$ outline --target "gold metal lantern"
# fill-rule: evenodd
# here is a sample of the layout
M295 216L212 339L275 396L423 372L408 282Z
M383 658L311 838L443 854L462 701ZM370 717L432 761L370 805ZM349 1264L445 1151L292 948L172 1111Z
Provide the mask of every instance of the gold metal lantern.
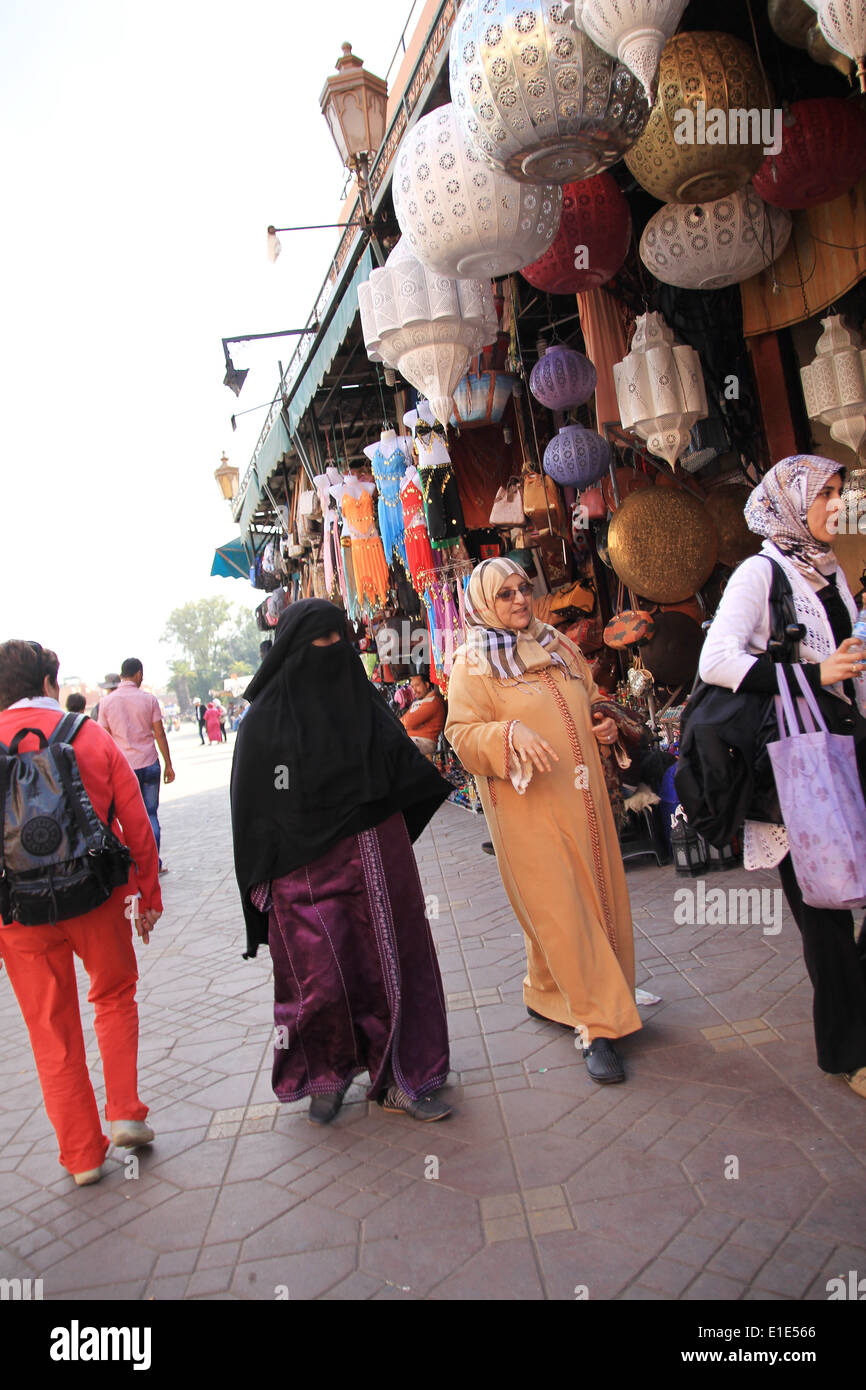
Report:
M655 102L646 129L625 157L625 163L641 185L661 202L697 202L722 198L747 184L764 160L760 126L761 112L772 108L775 102L765 83L753 50L736 37L720 32L683 32L668 41L662 51Z
M611 564L617 575L629 589L659 604L678 603L696 592L708 578L717 563L719 541L717 532L702 502L689 494L669 488L650 488L627 496L610 520L608 541Z

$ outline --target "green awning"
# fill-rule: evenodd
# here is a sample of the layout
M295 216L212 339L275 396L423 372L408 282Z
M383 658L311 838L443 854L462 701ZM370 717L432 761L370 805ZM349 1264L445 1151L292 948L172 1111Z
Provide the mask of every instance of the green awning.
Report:
M245 493L242 507L238 522L243 537L247 535L252 517L258 505L268 480L282 458L289 452L290 440L282 415L278 414L264 442Z
M351 280L342 291L336 289L334 294L341 294L340 302L320 344L302 372L289 401L288 411L291 433L295 432L344 341L358 310L358 286L369 278L374 267L371 250L367 247Z

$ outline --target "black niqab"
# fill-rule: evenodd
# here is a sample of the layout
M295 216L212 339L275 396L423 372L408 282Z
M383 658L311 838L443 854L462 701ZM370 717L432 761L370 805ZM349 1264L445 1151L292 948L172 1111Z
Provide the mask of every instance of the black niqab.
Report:
M256 883L277 878L319 858L343 838L374 826L398 810L404 813L411 840L415 840L450 792L450 786L418 750L367 677L361 661L348 642L345 615L332 603L314 599L297 602L284 612L276 629L276 641L244 694L251 704L237 732L231 779L231 800L235 865L247 926L248 955L267 940L267 917L251 904L249 894ZM313 641L335 631L340 641L328 646L314 646Z

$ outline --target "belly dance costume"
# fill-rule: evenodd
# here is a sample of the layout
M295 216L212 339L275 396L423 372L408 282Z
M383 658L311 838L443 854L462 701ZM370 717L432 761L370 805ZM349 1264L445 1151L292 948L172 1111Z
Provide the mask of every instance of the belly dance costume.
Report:
M385 440L364 450L370 460L379 495L378 502L379 527L386 560L389 564L398 559L408 568L407 556L404 539L404 517L399 490L406 472L408 440L403 440L396 437L391 441Z
M465 528L459 491L442 426L437 423L431 426L419 419L415 429L415 439L418 455L418 470L421 481L429 534L433 549L446 548L458 540Z
M347 537L350 541L352 565L358 601L372 607L384 603L387 598L389 588L388 569L381 540L377 532L374 516L374 506L371 494L364 489L356 498L347 489L343 492L340 503L344 521L344 544Z
M417 593L423 592L425 581L435 565L425 518L420 478L416 469L410 468L405 475L401 488L402 509L405 529L404 535L407 566Z

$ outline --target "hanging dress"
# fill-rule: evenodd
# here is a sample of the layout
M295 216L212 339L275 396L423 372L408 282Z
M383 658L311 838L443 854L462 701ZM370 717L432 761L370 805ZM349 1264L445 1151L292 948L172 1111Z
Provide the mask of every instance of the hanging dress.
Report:
M343 544L349 538L354 580L358 601L372 607L386 602L389 588L388 569L382 544L376 528L373 499L370 493L365 490L356 498L346 489L342 495L340 504L344 522Z
M421 489L411 476L406 476L401 487L401 496L404 525L404 538L408 569L416 590L421 593L424 587L424 578L434 570L434 559L424 512L423 497Z
M415 440L418 456L418 470L421 481L429 535L433 548L437 549L449 546L459 538L465 529L462 507L457 483L441 426L437 425L429 426L420 420L415 428Z
M378 510L379 526L386 562L390 564L399 559L408 570L407 555L404 540L404 518L400 495L400 487L406 471L408 441L395 436L394 440L381 442L364 450L372 465L373 474L378 490Z

